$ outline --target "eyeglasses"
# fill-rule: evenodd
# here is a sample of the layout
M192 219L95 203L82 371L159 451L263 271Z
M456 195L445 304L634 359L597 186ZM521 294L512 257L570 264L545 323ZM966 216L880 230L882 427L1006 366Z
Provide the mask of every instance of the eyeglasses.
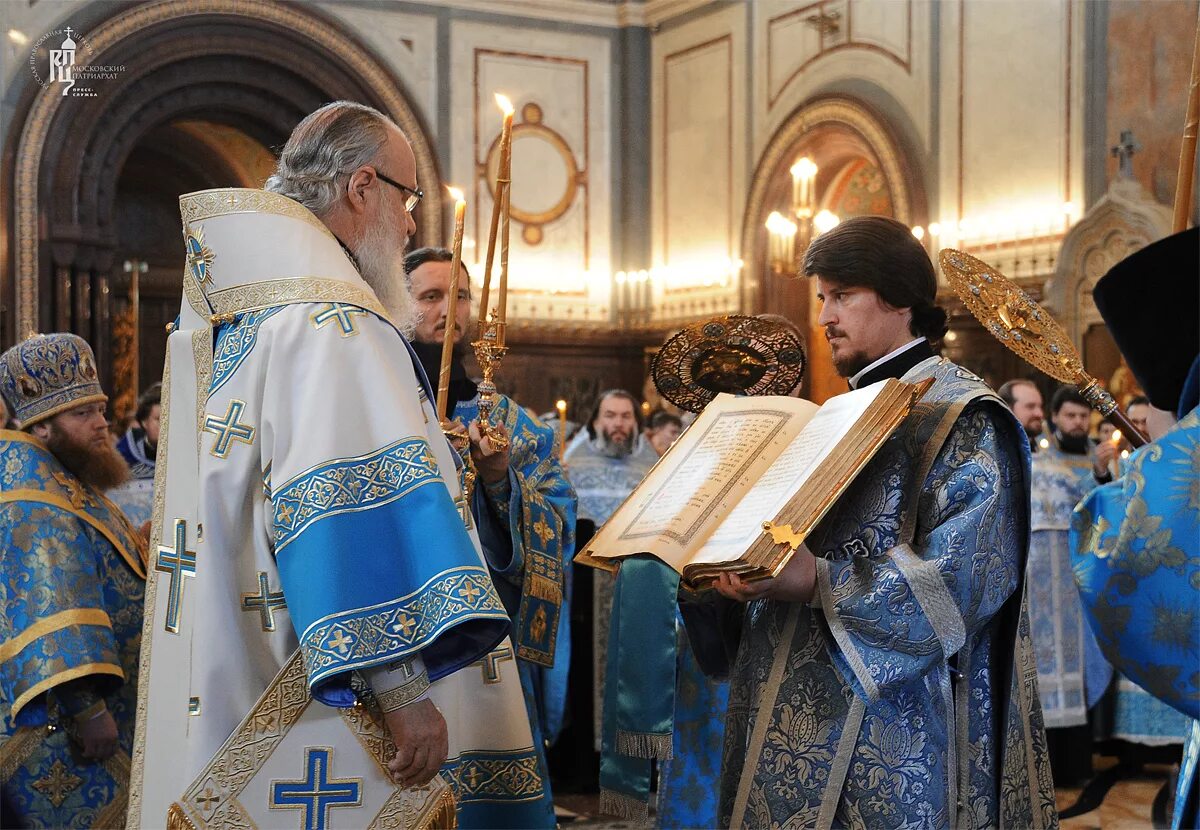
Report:
M405 209L411 213L424 196L423 190L410 188L392 179L376 169L376 174L379 179L397 188L403 193L407 194L405 204Z

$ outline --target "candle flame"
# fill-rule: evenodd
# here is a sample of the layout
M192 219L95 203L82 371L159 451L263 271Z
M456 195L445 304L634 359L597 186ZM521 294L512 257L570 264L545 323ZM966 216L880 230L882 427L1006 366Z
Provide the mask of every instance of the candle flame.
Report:
M1120 430L1116 429L1113 433L1111 437L1111 441L1114 446L1119 444L1122 438L1122 434Z
M514 108L509 98L499 93L495 93L494 97L497 104L502 111L507 116L514 114Z
M556 408L559 413L565 413L567 406L567 401L561 399L556 402Z
M463 191L455 187L447 186L447 189L453 199L457 202L465 202Z

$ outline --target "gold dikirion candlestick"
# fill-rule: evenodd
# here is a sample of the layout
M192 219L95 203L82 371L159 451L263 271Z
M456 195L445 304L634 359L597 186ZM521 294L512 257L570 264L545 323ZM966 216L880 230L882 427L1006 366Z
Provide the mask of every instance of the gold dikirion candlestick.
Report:
M447 323L444 334L437 393L437 413L440 423L444 424L450 416L448 409L448 393L457 317L458 289L460 274L461 253L464 232L466 203L462 191L456 188L448 187L448 191L455 200L455 221L452 251L451 275L447 291Z
M509 219L510 204L512 129L514 109L507 96L496 94L496 101L503 113L500 153L491 223L481 296L478 339L472 344L483 375L479 388L479 421L481 430L488 439L494 451L502 451L508 447L508 439L491 421L497 393L494 375L507 351L505 331L508 275ZM501 271L497 312L489 310L491 275L498 229L500 233Z

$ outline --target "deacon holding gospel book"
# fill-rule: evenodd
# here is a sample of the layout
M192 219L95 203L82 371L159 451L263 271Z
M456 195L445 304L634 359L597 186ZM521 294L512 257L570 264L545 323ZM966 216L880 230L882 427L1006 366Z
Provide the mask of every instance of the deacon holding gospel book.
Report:
M935 354L928 343L946 332L946 313L935 305L937 279L927 253L902 223L878 216L847 220L815 240L805 255L804 274L818 279L824 326L838 372L857 390L887 378L933 383L856 476L775 577L752 581L721 572L713 591L681 605L692 644L705 671L731 679L720 797L720 826L975 827L1050 827L1057 821L1024 603L1024 570L1029 538L1029 450L1023 432L1009 410L978 377Z

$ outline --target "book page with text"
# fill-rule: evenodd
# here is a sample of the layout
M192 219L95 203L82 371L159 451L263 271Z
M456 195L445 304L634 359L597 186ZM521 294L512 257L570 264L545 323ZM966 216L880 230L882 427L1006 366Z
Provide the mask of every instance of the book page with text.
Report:
M842 439L849 433L883 389L887 380L829 399L776 459L711 535L701 550L689 559L689 564L707 564L731 561L741 556L762 532L762 523L773 519Z
M789 398L739 398L719 396L661 460L626 503L612 516L588 547L598 557L621 556L644 551L652 552L678 570L689 559L688 555L737 502L743 492L768 468L778 453L786 448L818 408L810 402Z

